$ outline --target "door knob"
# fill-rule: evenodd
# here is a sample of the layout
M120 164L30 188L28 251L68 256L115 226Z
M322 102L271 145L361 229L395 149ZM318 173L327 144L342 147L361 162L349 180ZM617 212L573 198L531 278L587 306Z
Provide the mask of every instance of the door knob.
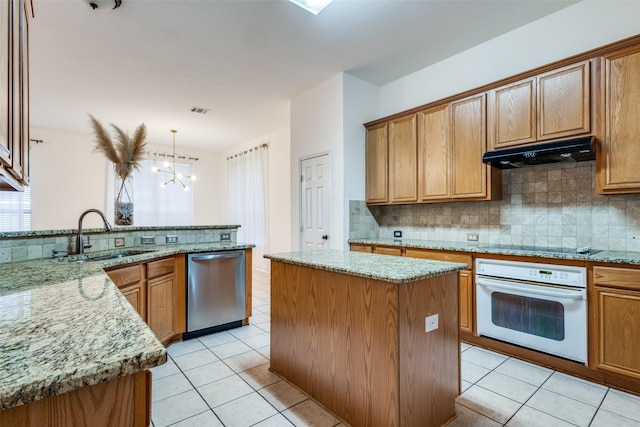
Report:
M326 234L322 236L323 241L324 240L328 240L328 234L327 236Z

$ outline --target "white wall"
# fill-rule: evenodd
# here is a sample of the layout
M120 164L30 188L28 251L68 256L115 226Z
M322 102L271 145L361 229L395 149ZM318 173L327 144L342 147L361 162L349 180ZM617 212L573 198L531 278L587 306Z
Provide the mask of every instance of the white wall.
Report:
M378 100L379 96L378 87L374 85L349 74L344 73L343 89L344 103L343 107L344 121L343 137L344 145L344 180L345 184L343 198L343 224L344 228L343 249L348 249L349 223L349 200L365 200L365 130L363 123L379 118Z
M387 116L459 93L605 45L640 33L640 1L594 1L584 0L539 20L486 42L475 47L385 85L380 88L380 117Z
M107 169L111 164L98 152L93 152L94 140L92 134L65 132L46 129L31 128L31 138L44 140L42 144L32 144L31 154L32 230L55 229L75 229L80 215L85 209L94 208L107 212L108 208L106 179ZM193 172L197 177L197 181L193 183L194 201L194 223L198 225L225 224L227 217L226 176L223 156L210 152L187 149L181 150L179 145L176 152L188 154L199 159L193 166ZM97 215L88 215L83 224L87 228L103 226ZM165 152L171 152L171 147L149 145L150 150L156 149Z
M268 156L268 219L269 247L264 250L268 253L287 252L291 250L291 200L289 196L291 191L290 154L290 131L288 126L237 146L224 153L224 158L255 146L265 143L269 143ZM268 271L268 260L254 259L254 267ZM226 174L226 159L224 169Z
M329 151L331 166L331 205L329 247L333 249L342 249L345 241L345 228L343 212L349 208L344 205L343 196L344 192L343 119L343 72L317 86L303 93L291 101L291 156L290 160L291 206L291 248L297 251L300 247L300 169L300 163L301 159Z
M91 135L32 128L30 134L31 138L44 141L39 144L32 144L31 153L32 230L53 229L76 229L80 214L91 207L106 211L106 173L109 163L101 154L92 152L94 146ZM83 225L89 228L103 226L98 215L88 215Z

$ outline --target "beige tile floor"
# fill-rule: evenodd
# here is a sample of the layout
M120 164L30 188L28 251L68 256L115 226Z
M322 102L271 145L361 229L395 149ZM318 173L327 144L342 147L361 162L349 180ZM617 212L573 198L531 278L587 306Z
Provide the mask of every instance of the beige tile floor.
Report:
M155 427L173 426L177 427L310 426L341 426L340 421L296 389L269 371L270 321L269 274L253 271L253 316L247 326L173 344L168 348L169 358L166 364L153 369L153 387L152 420ZM640 427L640 397L618 391L483 349L462 344L462 392L456 403L457 417L447 427L485 426L536 427L589 426L594 427Z

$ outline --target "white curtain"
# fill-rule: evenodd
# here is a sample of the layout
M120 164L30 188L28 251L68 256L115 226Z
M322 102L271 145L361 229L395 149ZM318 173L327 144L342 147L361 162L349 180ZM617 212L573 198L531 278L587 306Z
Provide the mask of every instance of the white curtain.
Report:
M252 260L253 268L262 271L269 271L269 262L263 258L263 254L268 252L269 243L268 234L267 202L268 198L268 145L264 144L228 158L228 172L229 215L230 223L240 225L237 237L238 242L255 244Z

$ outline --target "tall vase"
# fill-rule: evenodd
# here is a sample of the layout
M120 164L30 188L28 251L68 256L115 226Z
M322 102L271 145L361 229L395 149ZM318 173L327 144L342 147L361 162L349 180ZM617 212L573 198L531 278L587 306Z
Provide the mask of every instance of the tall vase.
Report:
M114 221L116 225L133 225L134 204L133 203L133 178L131 174L126 175L125 179L118 173L119 169L119 165L115 165L114 210Z

